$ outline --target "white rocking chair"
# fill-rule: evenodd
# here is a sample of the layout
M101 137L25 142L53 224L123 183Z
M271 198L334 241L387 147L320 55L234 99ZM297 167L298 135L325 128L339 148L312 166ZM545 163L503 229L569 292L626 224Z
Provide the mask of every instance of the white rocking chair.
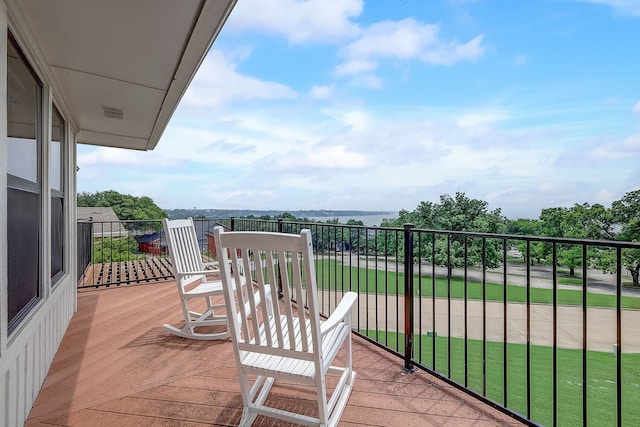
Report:
M185 324L181 329L169 324L164 324L163 327L176 335L186 338L205 340L225 339L229 337L228 327L221 332L211 333L204 333L196 332L196 328L202 327L227 325L226 313L215 315L214 309L223 309L225 304L221 301L217 304L213 303L211 298L217 296L221 297L223 293L222 281L219 279L219 269L213 267L218 263L212 262L204 262L199 248L193 220L189 219L172 220L164 219L164 229L168 247L168 251L171 258L184 316ZM203 298L206 303L206 310L202 313L192 311L189 307L190 300ZM214 274L218 276L215 279L211 278Z
M226 308L244 406L240 426L250 426L259 414L308 426L335 426L339 422L350 395L356 374L352 369L351 312L358 295L353 292L347 292L328 320L322 321L319 316L318 295L310 230L304 230L298 235L258 232L224 232L223 227L215 227L214 234L216 251L220 258L221 276L224 285ZM308 416L265 405L270 390L277 378L313 387L317 400L317 416ZM248 283L253 282L253 288L247 285L245 293L233 287L233 283L240 279L239 271L243 273ZM334 374L336 384L329 397L325 378L329 374ZM341 347L344 351L344 366L335 366L335 359ZM267 296L277 294L279 282L282 286L283 299L279 302ZM250 384L250 377L256 379Z

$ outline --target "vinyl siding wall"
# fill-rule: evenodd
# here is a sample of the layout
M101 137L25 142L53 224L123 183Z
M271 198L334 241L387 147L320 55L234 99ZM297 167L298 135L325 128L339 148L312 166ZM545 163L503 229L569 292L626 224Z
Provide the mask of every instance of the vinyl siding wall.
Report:
M0 103L0 425L4 427L23 426L43 384L50 366L76 307L76 254L75 173L76 157L75 130L69 121L63 105L58 105L55 90L49 85L51 72L42 66L42 56L37 49L37 44L28 32L28 24L16 21L4 0L0 0L0 91L6 96ZM42 178L40 264L39 270L41 287L39 300L15 329L9 335L7 316L8 303L7 298L8 280L7 211L12 208L7 205L7 165L8 161L7 142L7 31L12 33L30 64L43 83L42 109L43 147L40 171ZM51 105L55 102L66 123L66 145L63 151L65 170L63 179L65 192L64 205L64 275L52 286L50 265L51 255L50 190L48 169L51 110Z

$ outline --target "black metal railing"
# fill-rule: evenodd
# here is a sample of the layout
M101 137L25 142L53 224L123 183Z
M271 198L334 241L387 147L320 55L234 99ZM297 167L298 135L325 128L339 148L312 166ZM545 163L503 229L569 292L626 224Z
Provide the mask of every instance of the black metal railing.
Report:
M317 274L323 313L329 315L344 291L359 292L356 333L402 358L404 371L425 370L527 424L534 425L640 425L640 328L640 291L623 265L634 266L633 259L640 260L640 247L638 243L458 232L416 229L408 223L404 228L390 228L236 219L232 222L234 230L257 230L296 233L304 227L313 232Z
M625 268L640 258L640 243L553 238L415 229L410 223L401 228L391 228L234 218L226 220L196 220L204 252L213 227L218 223L237 231L268 231L297 233L304 228L310 229L313 235L316 270L322 313L329 316L344 292L354 291L359 294L354 331L372 343L396 355L404 371L424 370L523 422L532 425L640 425L640 289Z
M129 221L78 221L78 288L89 288L107 286L117 286L135 283L153 283L174 278L167 252L162 220L131 220ZM201 251L206 256L212 252L212 244L209 240L213 234L213 228L217 225L230 226L231 219L214 220L210 219L199 219L194 221L197 236Z
M166 251L161 234L162 226L161 221L146 220L142 221L86 221L78 222L78 288L110 286L144 282L155 282L171 278L172 275L166 264Z

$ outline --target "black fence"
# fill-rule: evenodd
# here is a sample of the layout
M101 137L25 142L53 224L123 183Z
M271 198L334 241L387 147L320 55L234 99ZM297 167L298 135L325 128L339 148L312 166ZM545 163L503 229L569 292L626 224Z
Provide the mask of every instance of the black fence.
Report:
M140 220L136 221L78 221L78 288L90 288L145 283L153 283L174 278L170 262L167 256L167 248L161 220ZM210 250L209 240L213 233L213 228L217 225L229 226L231 220L204 220L194 221L199 243L202 252L205 257Z
M92 239L91 235L92 231L92 223L88 222L77 222L77 240L78 244L77 251L77 277L80 278L84 277L85 270L89 267L92 262L91 252L92 254Z
M399 357L401 367L407 372L422 369L529 425L582 425L625 426L640 425L640 291L634 269L640 266L640 243L550 238L416 229L409 223L403 228L389 228L249 219L195 220L203 253L208 250L213 228L219 224L237 231L265 231L297 233L305 227L312 231L321 309L329 316L345 291L356 291L359 295L354 323L356 333ZM135 256L165 257L162 253ZM139 227L124 223L128 231Z

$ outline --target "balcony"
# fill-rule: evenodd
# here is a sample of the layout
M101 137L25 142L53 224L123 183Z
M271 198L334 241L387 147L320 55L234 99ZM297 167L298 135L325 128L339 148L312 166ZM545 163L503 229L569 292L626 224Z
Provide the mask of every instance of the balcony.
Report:
M174 281L163 281L158 283L82 290L78 292L78 310L71 322L26 425L86 426L177 425L184 426L237 425L240 420L242 407L231 345L226 341L196 341L179 338L165 331L161 325L166 322L177 324L182 320ZM395 426L402 425L443 425L472 426L519 425L519 422L424 372L404 373L400 359L359 337L354 337L354 360L358 377L341 425ZM297 407L304 411L313 411L313 396L297 386L279 387L277 397L283 408ZM254 426L276 426L273 420L259 417Z
M248 220L220 220L231 229L295 232L304 227L312 230L323 313L330 314L342 292L349 290L359 292L355 329L357 382L343 420L346 425L502 424L618 426L640 425L640 293L622 266L623 257L640 249L639 243L559 239L413 229L410 225L402 229ZM164 265L161 239L146 256L119 241L120 251L95 242L95 227L112 227L106 224L90 224L88 231L79 231L80 253L79 307L30 418L30 423L49 422L64 425L82 424L90 415L111 425L123 417L124 422L237 424L241 406L230 349L226 344L190 342L166 334L159 325L180 321L180 307L167 268L142 277L140 265ZM300 389L282 389L282 405L311 405ZM203 252L211 254L208 232L217 222L203 220L197 224ZM558 264L560 251L571 251L579 256L574 275ZM593 254L610 255L614 269L607 273L592 268ZM138 235L153 234L160 224L147 223L125 224ZM545 264L533 258L533 246L546 245L550 259ZM135 266L139 274L99 275L95 271L127 271ZM114 259L114 253L125 251L127 260ZM139 277L146 286L131 286Z

